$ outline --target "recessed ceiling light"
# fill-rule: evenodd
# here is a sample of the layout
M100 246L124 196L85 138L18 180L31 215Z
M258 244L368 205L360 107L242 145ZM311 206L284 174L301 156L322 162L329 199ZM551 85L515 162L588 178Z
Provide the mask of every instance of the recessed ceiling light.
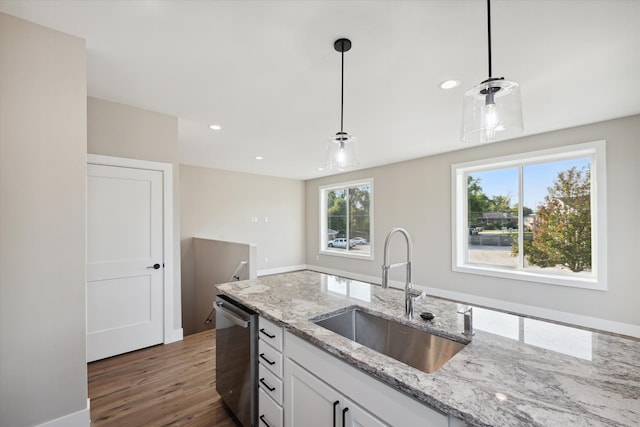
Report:
M255 159L258 160L262 160L264 159L263 156L256 156Z
M440 83L439 87L445 90L452 89L456 87L460 86L461 82L460 80L456 80L452 79L453 80L446 80Z
M320 171L324 171L324 168L322 167L320 167L316 170Z
M213 124L209 125L209 127L211 130L221 130L221 126L216 124Z

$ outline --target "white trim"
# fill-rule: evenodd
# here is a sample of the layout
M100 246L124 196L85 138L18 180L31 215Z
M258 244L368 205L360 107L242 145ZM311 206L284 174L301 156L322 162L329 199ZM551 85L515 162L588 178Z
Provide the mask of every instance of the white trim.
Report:
M477 160L451 165L452 235L452 271L564 286L603 291L607 291L607 277L606 184L606 140L595 141L530 152L525 152L501 157ZM468 263L467 222L466 218L468 209L466 175L470 172L485 171L513 167L520 167L533 164L579 158L588 156L591 160L591 183L593 190L591 194L592 234L592 274L584 277L565 275L526 269L511 269ZM523 230L521 226L518 231L520 245L523 245ZM520 209L519 217L522 222L522 203L518 202ZM519 171L519 185L522 185L521 175ZM522 196L522 187L518 193ZM518 253L523 254L522 250Z
M284 273L302 270L306 269L308 267L304 264L299 265L295 265L291 266L279 267L267 269L257 270L257 276L259 277L264 276Z
M182 329L174 329L174 269L173 194L173 164L92 154L87 154L87 163L99 165L124 167L160 171L163 175L163 230L164 274L163 280L164 294L164 307L163 340L164 344L182 340Z
M37 427L86 427L90 426L91 422L90 417L90 399L87 399L87 404L86 408L76 412L68 414L58 418L51 420L45 422L36 426Z
M586 328L640 338L640 325L625 323L589 316L565 312L501 300L425 286L414 283L414 287L427 291L427 294L436 297L444 298L467 304L474 304L488 308L525 316L529 316ZM373 284L380 284L381 278L313 265L307 264L306 269L326 274L334 275ZM404 289L404 282L391 281L388 286L395 288Z
M173 329L172 338L172 340L168 342L165 342L165 344L167 344L173 342L181 341L183 338L183 328L175 328L177 329Z
M319 195L319 215L320 219L319 236L319 254L373 261L375 259L373 250L374 244L374 177L345 182L323 185L318 187ZM328 226L326 214L326 191L336 189L346 189L360 186L367 185L370 187L369 202L369 216L370 220L369 239L370 250L368 254L360 254L347 249L343 252L339 250L327 249L327 243L325 239ZM349 235L347 221L347 236Z

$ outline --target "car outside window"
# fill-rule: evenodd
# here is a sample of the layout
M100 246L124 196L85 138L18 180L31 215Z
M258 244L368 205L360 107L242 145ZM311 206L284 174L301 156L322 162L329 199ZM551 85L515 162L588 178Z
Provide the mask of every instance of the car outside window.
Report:
M373 229L373 178L364 180L348 182L320 187L320 253L369 259L373 259L372 243Z

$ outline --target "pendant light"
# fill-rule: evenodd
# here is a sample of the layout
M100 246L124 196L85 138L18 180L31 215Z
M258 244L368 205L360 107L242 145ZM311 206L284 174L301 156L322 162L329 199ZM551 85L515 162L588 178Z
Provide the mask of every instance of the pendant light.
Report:
M506 80L502 77L498 78L492 76L491 39L491 25L490 0L487 0L488 46L488 65L489 77L477 86L467 91L464 95L463 106L462 141L476 143L490 142L514 137L523 131L523 125L519 84L514 81Z
M334 41L334 49L341 53L341 60L342 64L341 73L341 96L340 119L340 131L335 134L329 141L327 148L326 168L330 170L335 170L342 171L357 168L359 164L357 157L357 147L356 138L344 131L343 126L344 85L344 53L350 50L352 45L349 39L342 38Z

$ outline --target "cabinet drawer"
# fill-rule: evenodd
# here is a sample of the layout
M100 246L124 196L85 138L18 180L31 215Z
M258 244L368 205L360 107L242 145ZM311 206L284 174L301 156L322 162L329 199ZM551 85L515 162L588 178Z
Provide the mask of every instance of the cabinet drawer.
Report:
M259 333L258 335L260 339L268 343L278 350L278 351L282 352L283 348L283 331L282 327L262 317L259 317Z
M283 369L283 359L282 354L272 347L262 341L259 342L258 360L261 365L267 368L278 377L282 379Z
M259 379L258 384L261 389L267 394L273 398L279 405L282 405L283 399L283 385L281 380L277 377L268 369L261 363L259 366Z
M258 425L261 427L283 427L283 409L278 405L260 388L259 393Z

